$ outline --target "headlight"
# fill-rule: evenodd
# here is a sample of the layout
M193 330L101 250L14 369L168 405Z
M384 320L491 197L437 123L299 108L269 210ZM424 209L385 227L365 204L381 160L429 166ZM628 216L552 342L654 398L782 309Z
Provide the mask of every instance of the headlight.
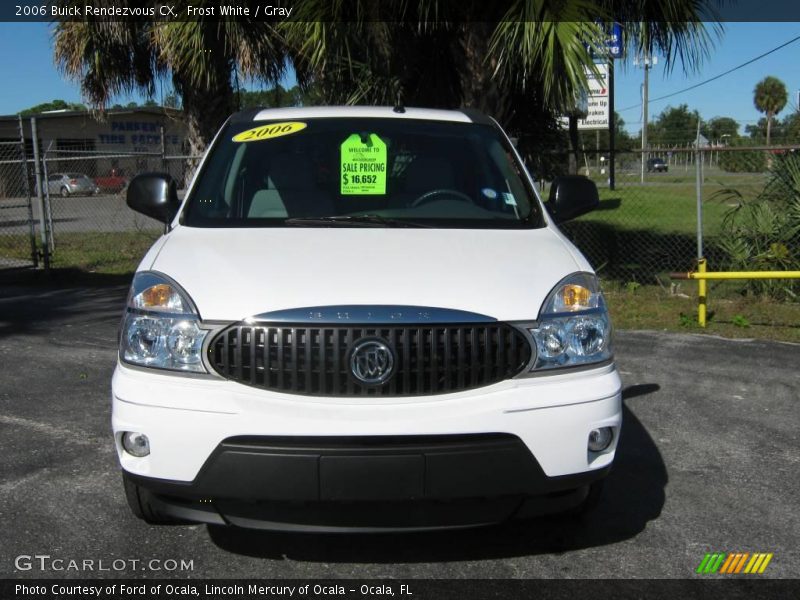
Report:
M605 303L595 276L589 273L575 273L561 281L550 293L541 310L537 327L530 329L537 346L537 358L533 371L576 366L606 361L612 358L611 325Z
M150 272L136 273L128 298L127 310L123 324L120 342L120 357L124 362L154 368L207 373L202 361L202 347L207 331L200 328L200 317L191 299L177 284L163 275Z

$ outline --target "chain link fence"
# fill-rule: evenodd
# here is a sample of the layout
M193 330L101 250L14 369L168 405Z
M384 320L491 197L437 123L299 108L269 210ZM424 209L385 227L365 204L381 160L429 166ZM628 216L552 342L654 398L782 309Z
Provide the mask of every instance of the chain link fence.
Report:
M78 151L48 150L44 155L43 166L44 192L48 198L52 220L53 241L52 250L58 249L59 238L63 239L66 234L96 232L101 233L158 230L162 228L159 223L131 211L125 203L125 191L130 180L137 173L149 171L163 171L163 163L160 155L138 154L86 154Z
M696 150L684 148L621 152L615 154L613 182L609 154L602 151L582 152L576 156L579 171L597 183L601 199L599 209L561 226L603 278L644 283L666 282L666 273L693 269L698 255L698 193L701 200L702 248L711 268L789 269L800 257L800 240L789 219L793 200L800 204L800 148L713 148ZM78 149L46 148L41 155L42 201L44 217L40 214L32 160L25 157L22 145L0 142L0 268L36 265L43 226L51 266L59 268L101 269L106 272L128 272L163 230L163 225L130 210L124 201L127 184L138 172L167 171L175 178L182 194L200 157L129 152L101 153ZM742 217L761 204L767 206L757 217L753 241L742 231ZM554 152L545 159L566 174L570 156ZM538 182L544 198L549 197L550 181ZM745 239L747 247L736 247L736 240Z
M645 283L665 282L667 272L692 270L700 253L708 257L710 269L741 268L747 263L746 251L732 252L732 236L743 237L743 216L754 206L767 203L773 212L762 214L760 223L751 223L756 237L775 238L766 245L784 259L770 262L762 250L752 248L753 264L761 260L761 268L785 268L794 260L800 259L800 237L791 234L791 223L782 223L792 199L800 199L800 156L793 147L776 148L730 148L672 149L616 153L613 184L608 153L588 152L578 154L580 173L590 177L598 186L601 202L598 210L560 226L604 278ZM549 192L548 181L541 184L545 200ZM566 166L569 157L561 154L560 163ZM701 223L698 241L698 217Z
M178 183L181 195L190 177L190 170L196 162L196 158L185 156L168 156L157 153L107 153L47 148L42 157L42 193L46 207L50 265L56 268L77 268L90 271L100 268L108 272L123 272L131 268L164 230L163 224L131 210L126 205L126 192L129 181L137 174L144 172L169 172Z
M0 142L0 269L27 267L36 267L38 263L38 253L36 241L36 222L31 194L33 179L29 170L30 164L26 159L24 146L21 142Z

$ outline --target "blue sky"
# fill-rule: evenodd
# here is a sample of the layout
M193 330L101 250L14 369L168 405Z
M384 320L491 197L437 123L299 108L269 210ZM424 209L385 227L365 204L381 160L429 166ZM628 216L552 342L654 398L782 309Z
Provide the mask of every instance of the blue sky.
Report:
M53 64L49 25L45 23L4 23L0 24L0 56L5 57L0 67L0 77L4 83L0 98L0 114L13 114L28 107L58 98L74 102L82 101L78 84L63 78ZM730 116L737 120L743 130L745 125L756 122L761 116L753 106L752 94L755 83L767 75L773 75L784 81L790 93L790 103L780 116L798 108L796 92L800 87L800 40L755 63L702 87L666 100L650 104L650 121L666 107L684 103L699 111L704 120L717 116ZM649 97L654 98L683 89L727 70L800 35L800 22L745 23L726 23L724 35L697 74L686 76L678 64L669 76L664 75L663 60L651 70ZM639 104L643 71L629 63L618 65L616 73L616 106L626 123L626 128L634 134L641 128L641 107L620 110ZM135 96L131 98L121 97L116 101L123 103L142 98Z

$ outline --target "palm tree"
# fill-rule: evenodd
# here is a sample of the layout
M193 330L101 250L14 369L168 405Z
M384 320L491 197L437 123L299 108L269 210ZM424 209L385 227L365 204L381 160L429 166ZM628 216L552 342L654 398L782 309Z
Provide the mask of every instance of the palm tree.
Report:
M522 148L551 146L561 137L556 117L569 112L588 85L584 67L592 64L591 49L600 50L602 31L596 21L624 21L629 46L636 52L662 51L670 66L676 61L695 67L709 47L710 38L701 19L702 10L718 0L663 0L658 3L643 3L639 0L518 0L502 7L492 3L470 3L474 14L465 22L462 8L444 0L403 0L382 4L366 0L309 0L295 7L296 17L273 26L269 23L249 20L176 22L60 22L55 29L55 60L66 74L80 81L84 96L101 111L115 94L137 90L152 95L158 78L169 76L181 98L193 154L203 149L234 104L234 81L241 75L276 84L290 59L301 85L307 89L312 82L327 103L392 104L399 99L410 105L451 108L470 105L490 114L522 138ZM211 0L199 0L195 5L211 4ZM132 0L121 0L118 5L133 4ZM76 6L81 0L63 0Z
M282 24L280 29L290 44L301 84L312 80L318 83L329 102L355 104L393 104L399 96L405 103L432 107L453 108L465 105L485 110L502 119L510 111L507 84L512 84L528 94L543 94L540 104L547 108L570 105L574 102L574 89L587 84L583 66L592 62L587 43L599 37L599 27L586 17L600 15L593 2L578 0L566 3L550 0L531 0L515 3L516 13L487 3L467 22L463 22L463 10L449 2L419 0L379 4L362 0L309 0L296 8L299 14L295 21ZM504 17L517 22L498 24Z
M667 0L657 3L644 3L633 0L600 0L590 3L578 1L563 4L550 0L529 0L514 3L493 33L489 49L489 57L497 57L499 78L505 79L507 87L524 89L530 85L530 80L540 77L553 84L543 88L542 98L555 111L569 116L570 172L574 173L578 162L578 132L575 99L587 90L584 67L594 64L579 50L589 47L597 54L603 55L603 31L595 24L600 21L622 23L629 56L651 56L658 53L664 56L668 72L679 62L686 73L696 71L707 56L712 44L712 38L703 21L713 14L712 0ZM712 22L712 30L720 35L722 27Z
M766 114L767 122L766 141L766 145L770 145L771 126L773 117L779 113L785 106L788 100L788 94L785 84L780 80L772 76L767 76L757 84L754 90L754 106L761 112Z
M292 49L300 83L317 82L329 103L390 104L400 98L407 104L445 108L468 106L483 110L520 137L522 151L532 157L534 148L554 147L560 136L557 117L573 110L578 96L588 87L585 67L593 65L592 51L602 52L602 30L597 21L623 21L626 38L633 53L663 53L669 68L678 62L688 71L695 70L711 47L711 36L704 24L716 0L664 0L658 3L645 3L635 0L570 0L518 0L512 3L473 3L468 23L452 2L409 0L382 5L379 13L374 2L335 0L308 0L299 6L299 18L280 27Z
M152 21L115 21L87 20L58 22L54 31L55 61L63 73L80 82L82 93L95 109L104 110L114 95L136 91L152 96L159 78L170 77L175 90L180 96L188 132L188 140L191 154L200 154L210 141L224 119L236 108L234 89L239 76L277 84L284 72L286 64L286 48L270 23L244 20L220 21L201 20L184 22ZM116 4L134 6L133 2L122 1Z

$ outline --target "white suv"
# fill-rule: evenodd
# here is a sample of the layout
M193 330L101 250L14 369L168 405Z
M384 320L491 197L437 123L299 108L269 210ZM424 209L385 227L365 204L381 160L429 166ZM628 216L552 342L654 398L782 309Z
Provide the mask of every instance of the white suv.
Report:
M593 209L598 201L596 186L583 177L562 178L553 182L549 203L542 202L513 145L495 121L475 112L373 107L255 110L231 116L211 144L182 202L168 174L142 174L129 183L128 206L166 223L166 232L145 256L134 278L122 324L119 359L113 379L113 433L132 512L150 522L187 521L298 531L396 530L470 526L561 511L581 511L596 502L602 480L611 468L621 424L620 380L613 362L610 319L591 266L554 224Z

